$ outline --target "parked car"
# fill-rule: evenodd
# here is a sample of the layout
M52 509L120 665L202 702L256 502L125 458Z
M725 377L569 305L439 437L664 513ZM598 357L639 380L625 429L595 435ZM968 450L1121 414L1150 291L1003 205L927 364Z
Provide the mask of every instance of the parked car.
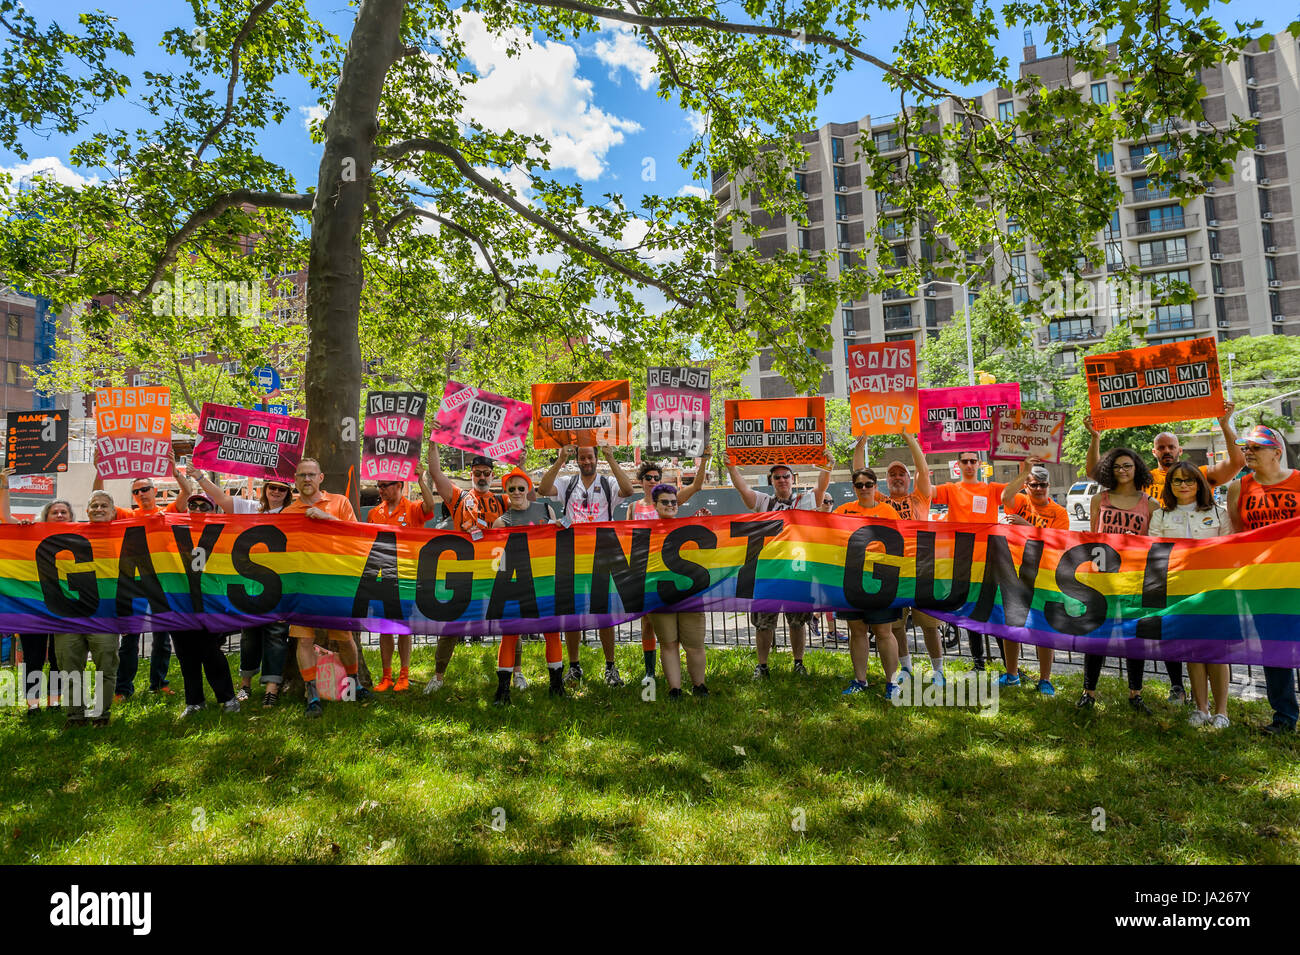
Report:
M1079 520L1088 520L1090 501L1093 496L1101 491L1100 485L1093 481L1082 481L1072 485L1068 490L1066 508L1072 517Z

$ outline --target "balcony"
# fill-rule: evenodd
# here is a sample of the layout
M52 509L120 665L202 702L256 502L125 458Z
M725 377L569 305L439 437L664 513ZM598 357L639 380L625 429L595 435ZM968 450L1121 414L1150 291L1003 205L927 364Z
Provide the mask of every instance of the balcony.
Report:
M1202 256L1200 247L1186 249L1145 250L1141 253L1138 263L1139 268L1150 268L1201 261Z
M1143 203L1167 200L1170 196L1170 188L1165 185L1134 188L1130 192L1130 202L1135 203Z
M904 148L899 137L895 135L889 136L876 136L873 141L878 151L882 154L900 150Z
M1089 324L1086 328L1077 329L1072 326L1064 330L1058 326L1049 323L1048 327L1038 332L1038 340L1040 344L1048 344L1054 342L1067 342L1082 341L1100 338L1103 333L1103 328Z
M877 213L884 215L905 211L903 206L886 199L877 199Z
M1171 132L1185 128L1188 124L1178 119L1171 118L1151 123L1145 135L1138 137L1128 137L1120 140L1126 142L1132 142L1137 140L1166 135Z
M884 319L884 329L887 331L914 330L919 328L919 317L915 316L888 318Z
M1147 335L1158 334L1164 334L1201 329L1206 329L1210 327L1209 317L1205 315L1193 315L1185 317L1153 320L1147 329Z
M885 290L882 294L882 299L886 301L909 300L918 298L917 292L894 288Z
M1126 233L1131 237L1162 233L1193 230L1199 227L1199 215L1195 214L1185 215L1168 216L1128 224Z
M1148 167L1146 163L1146 157L1140 158L1123 158L1119 160L1119 168L1122 173L1131 175L1134 174L1140 174L1148 171ZM1173 153L1165 153L1153 152L1148 154L1148 156L1157 155L1164 155L1165 159L1167 160L1173 157Z

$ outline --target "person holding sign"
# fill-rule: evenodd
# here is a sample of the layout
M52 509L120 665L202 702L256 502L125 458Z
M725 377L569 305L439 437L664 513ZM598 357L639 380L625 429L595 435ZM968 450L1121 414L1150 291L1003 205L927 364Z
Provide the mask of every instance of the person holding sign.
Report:
M793 493L796 477L792 469L782 463L769 468L768 476L773 488L773 493L754 491L729 458L727 466L731 480L746 507L756 513L793 509L816 511L829 485L830 475L829 463L822 467L815 491ZM756 649L758 661L752 679L761 680L769 677L768 658L775 641L775 629L778 617L777 612L750 612L750 621L756 632ZM792 672L797 675L808 675L803 660L806 638L806 630L812 618L812 611L792 612L786 611L785 618L789 632L793 661Z
M682 693L681 648L685 649L688 673L692 686L692 695L700 698L708 696L708 690L705 684L706 664L705 638L706 634L705 614L701 611L683 612L660 612L649 614L662 643L662 659L665 678L669 686L668 698L672 701L680 700ZM680 503L677 486L662 483L653 488L652 495L660 521L677 520ZM701 508L696 513L706 517L710 514L707 508Z
M1282 435L1273 429L1258 424L1239 440L1249 473L1232 482L1228 490L1227 507L1234 532L1256 529L1300 516L1300 471L1287 467L1286 446ZM1274 711L1271 723L1259 729L1267 735L1289 735L1294 733L1300 716L1295 689L1295 670L1284 667L1264 666L1264 673L1268 700Z
M395 525L404 528L420 528L436 515L436 504L432 488L425 473L420 473L419 480L422 502L412 501L406 494L406 481L379 479L377 485L381 500L366 516L369 524ZM409 669L413 643L412 635L408 633L399 635L396 640L393 634L381 633L380 638L380 653L383 679L373 688L373 692L405 692L409 690ZM392 677L392 660L395 642L398 650L400 669L396 682Z
M619 508L635 495L635 487L614 458L609 445L601 445L601 451L614 478L597 475L596 448L588 446L577 450L578 476L558 477L559 471L568 460L571 446L562 447L555 462L542 478L537 490L538 496L561 500L561 521L567 524L612 521ZM605 680L608 686L615 687L624 685L615 660L615 633L613 627L601 627L598 633L606 661ZM571 683L578 683L584 677L580 661L581 631L567 631L565 635L570 665L565 680Z

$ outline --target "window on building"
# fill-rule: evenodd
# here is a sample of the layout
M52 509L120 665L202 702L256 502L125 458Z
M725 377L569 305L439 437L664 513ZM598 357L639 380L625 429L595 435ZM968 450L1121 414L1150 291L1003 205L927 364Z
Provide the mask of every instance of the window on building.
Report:
M1051 354L1050 363L1054 366L1070 369L1075 368L1077 352L1072 349L1064 349Z
M878 151L883 152L888 152L897 149L899 145L899 141L896 132L892 131L887 131L883 132L878 132L873 135L873 141Z
M847 223L842 222L837 224L837 241L843 243L850 242L850 229Z
M1087 338L1092 336L1092 322L1090 318L1079 318L1068 318L1052 319L1047 323L1048 337L1049 341L1066 341Z
M7 318L7 337L17 339L22 337L22 331L23 315L14 313L8 313Z
M842 317L843 329L846 334L852 334L855 330L855 317L852 309L842 309Z
M1091 83L1091 95L1092 101L1096 104L1103 105L1109 103L1109 96L1108 83L1104 82Z
M1227 322L1226 299L1222 297L1217 297L1214 299L1215 305L1216 320L1219 322Z
M1272 257L1266 257L1264 261L1267 281L1276 281L1278 277L1277 273L1276 259Z
M842 249L838 254L840 272L843 273L852 267L851 252Z
M796 173L794 178L797 189L802 192L808 192L807 175L803 173Z
M845 161L845 152L843 139L837 138L831 138L831 148L833 161L837 163L841 163Z
M1211 272L1212 284L1216 290L1225 286L1224 285L1222 267L1218 262L1211 265Z
M938 313L937 302L932 299L926 299L925 304L926 324L928 328L938 327Z
M835 197L835 207L837 217L843 217L848 215L847 196L837 194Z
M1254 57L1246 55L1242 57L1245 77L1248 81L1256 78L1255 66L1254 61Z
M885 267L894 268L899 268L906 267L908 263L908 248L906 244L898 244L889 247L893 257L893 264Z
M888 334L884 337L886 342L894 342L914 340L914 336L909 333L904 333L900 334Z
M1270 316L1278 316L1283 314L1280 302L1280 293L1274 290L1269 292Z
M1021 285L1027 285L1029 279L1027 265L1027 260L1025 254L1015 254L1010 257L1010 268L1015 280L1014 284Z
M1180 264L1188 261L1187 237L1178 237L1157 240L1140 244L1139 249L1140 262L1141 266L1171 264Z
M1157 330L1187 329L1193 327L1193 309L1191 304L1157 305L1154 310L1154 319Z
M845 185L844 169L840 167L833 167L833 178L834 184L837 190L842 186Z
M1207 225L1213 225L1217 223L1216 202L1215 198L1211 196L1204 196L1204 207Z
M1259 112L1259 104L1258 91L1252 87L1247 89L1248 110L1252 113Z
M1120 237L1120 211L1117 209L1112 212L1111 219L1103 233L1104 239L1108 240L1118 240Z
M1005 123L1013 120L1015 113L1014 102L1010 101L998 103L998 116L1000 121Z
M1114 167L1114 155L1113 148L1104 150L1098 150L1096 154L1097 160L1097 164L1099 171L1112 171Z
M1219 234L1217 230L1212 229L1207 231L1207 240L1209 251L1212 255L1220 252Z
M899 321L907 324L911 324L912 310L911 303L896 304L884 306L884 317L888 327L898 327ZM894 325L890 326L891 321Z
M1184 227L1185 221L1184 212L1180 205L1165 206L1146 208L1137 210L1137 220L1141 227L1138 231L1157 232Z
M1264 247L1267 251L1271 247L1275 246L1273 227L1272 223L1268 221L1261 222L1261 234Z
M1260 188L1257 192L1260 210L1261 214L1271 211L1271 201L1268 189Z
M8 385L16 385L20 384L21 367L19 362L9 361L6 362L7 368L7 376L6 380Z
M798 249L807 250L811 249L811 235L810 230L802 229L798 230Z

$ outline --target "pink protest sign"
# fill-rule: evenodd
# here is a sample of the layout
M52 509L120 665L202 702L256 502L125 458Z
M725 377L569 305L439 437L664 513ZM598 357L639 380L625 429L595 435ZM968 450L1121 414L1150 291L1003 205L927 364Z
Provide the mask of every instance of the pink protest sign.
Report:
M168 387L97 388L95 405L97 470L100 476L107 479L167 476L170 469L170 395Z
M532 407L530 403L517 401L450 380L445 386L444 395L430 430L429 440L514 465L523 461L528 431L532 421Z
M1059 462L1061 458L1067 413L1022 409L1018 411L1000 412L994 416L991 437L991 458L1005 460L1024 460L1030 457L1039 458L1046 462Z
M646 397L648 434L647 451L652 454L668 454L700 457L709 443L711 370L706 368L684 367L650 367L647 376L648 385Z
M428 398L426 394L415 392L372 392L367 395L363 442L362 478L373 480L402 481L414 480L419 476L423 443L424 421Z
M195 449L191 460L194 466L226 473L258 478L276 478L292 481L305 447L308 420L230 406L205 403L201 410L199 433L201 439Z
M925 453L940 453L970 451L986 452L989 448L993 417L999 411L1014 411L1020 409L1020 391L1018 383L929 389L919 389L920 430L919 441Z

